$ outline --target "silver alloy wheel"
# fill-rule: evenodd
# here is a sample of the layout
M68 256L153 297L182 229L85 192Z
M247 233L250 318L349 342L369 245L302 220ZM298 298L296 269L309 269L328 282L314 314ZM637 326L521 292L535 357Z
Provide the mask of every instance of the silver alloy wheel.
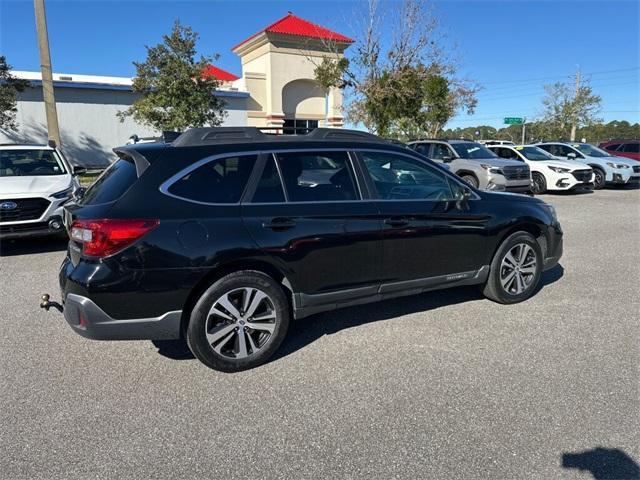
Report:
M503 289L508 293L512 295L519 295L526 291L532 284L536 274L538 258L535 250L529 245L525 243L519 243L510 249L504 257L501 264L500 271L500 281Z
M245 358L260 351L269 342L276 327L277 316L273 301L265 292L256 288L246 287L229 291L216 300L210 310L205 325L205 333L208 342L216 353L231 358Z

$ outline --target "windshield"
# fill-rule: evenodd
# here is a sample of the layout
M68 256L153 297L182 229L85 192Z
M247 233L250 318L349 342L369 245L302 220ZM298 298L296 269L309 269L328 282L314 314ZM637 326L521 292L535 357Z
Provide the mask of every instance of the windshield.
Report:
M0 177L35 176L62 175L66 173L66 168L56 152L52 150L36 149L31 150L27 149L12 149L8 150L0 150Z
M524 147L515 147L527 160L535 161L554 160L555 158L550 154L541 148L530 146Z
M451 145L460 157L464 159L477 159L498 158L497 155L485 147L476 143L471 142L467 143L452 143Z
M585 155L593 157L608 157L612 156L606 151L596 147L589 144L572 144L571 146L575 148Z

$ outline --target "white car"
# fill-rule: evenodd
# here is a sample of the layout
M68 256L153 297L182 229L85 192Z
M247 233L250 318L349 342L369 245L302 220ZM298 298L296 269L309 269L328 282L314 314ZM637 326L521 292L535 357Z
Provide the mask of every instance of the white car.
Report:
M62 206L72 198L80 187L75 175L85 171L82 167L72 167L59 150L55 147L43 145L5 145L0 145L0 240L18 237L54 234L65 232L62 217Z
M486 146L486 147L493 146L507 145L508 146L513 146L516 144L512 141L502 140L494 140L488 139L490 140L480 140L477 142Z
M532 194L542 194L549 190L556 191L569 191L579 189L593 189L594 173L592 168L579 162L559 159L534 145L500 146L495 145L487 147L502 158L525 162L530 167L532 180Z

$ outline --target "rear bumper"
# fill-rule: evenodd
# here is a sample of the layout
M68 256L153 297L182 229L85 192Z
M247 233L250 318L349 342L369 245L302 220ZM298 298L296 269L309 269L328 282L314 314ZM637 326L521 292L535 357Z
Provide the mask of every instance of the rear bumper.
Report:
M168 312L158 317L134 319L114 319L106 313L89 298L74 294L67 294L64 304L64 316L67 322L76 333L84 337L96 340L155 340L180 338L181 311Z

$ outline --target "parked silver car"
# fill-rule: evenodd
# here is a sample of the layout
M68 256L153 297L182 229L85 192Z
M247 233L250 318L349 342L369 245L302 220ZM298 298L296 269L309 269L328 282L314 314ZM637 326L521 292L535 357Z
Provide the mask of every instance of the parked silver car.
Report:
M451 170L459 176L466 182L478 188L492 191L525 192L531 192L531 176L529 167L521 162L501 159L494 153L479 143L466 140L420 140L408 143L410 148L435 161L448 164Z

